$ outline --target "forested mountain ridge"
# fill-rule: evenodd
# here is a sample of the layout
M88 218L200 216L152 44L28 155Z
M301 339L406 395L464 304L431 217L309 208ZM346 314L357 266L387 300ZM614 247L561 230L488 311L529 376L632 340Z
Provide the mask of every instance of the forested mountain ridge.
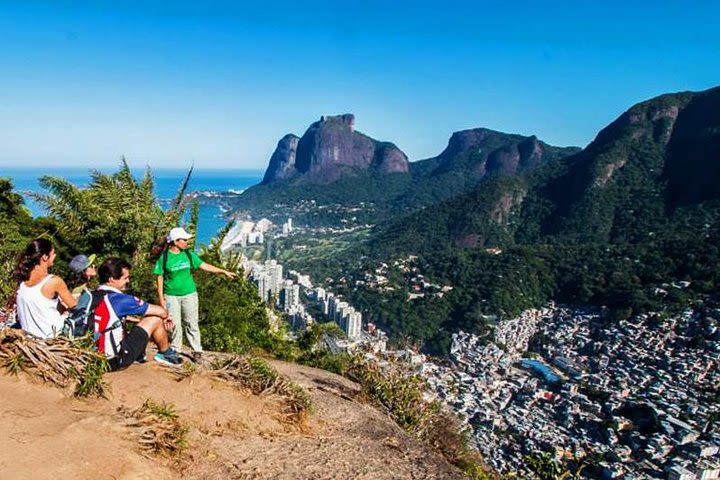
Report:
M582 151L515 176L487 175L472 190L377 227L367 242L347 252L346 268L366 273L375 265L416 255L418 270L434 283L454 286L452 292L440 298L431 295L408 303L408 293L381 294L367 287L343 291L365 310L366 316L397 336L430 342L436 352L446 348L448 335L458 329L484 331L487 314L509 316L551 300L578 305L609 307L612 319L650 311L682 308L691 300L716 298L720 281L720 141L720 87L704 91L663 95L633 106L609 125Z
M375 244L396 247L408 253L417 253L426 248L433 250L459 247L494 246L564 241L581 242L641 242L657 234L658 229L671 228L683 209L699 206L703 201L720 200L720 87L703 92L670 94L637 104L600 132L592 143L580 152L546 164L529 174L509 177L488 176L469 192L428 208L379 230Z

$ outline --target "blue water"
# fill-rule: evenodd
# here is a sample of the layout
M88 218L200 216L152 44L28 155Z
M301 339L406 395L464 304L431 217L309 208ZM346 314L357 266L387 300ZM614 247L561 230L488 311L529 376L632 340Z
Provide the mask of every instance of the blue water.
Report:
M44 193L38 181L39 177L46 175L63 177L80 187L87 186L90 180L90 170L83 168L32 168L2 167L0 171L0 176L12 178L16 192L22 193L26 204L34 216L44 215L44 209L29 197L25 192L35 192ZM223 169L194 169L187 191L210 191L221 192L234 191L239 192L262 181L263 171L257 170ZM167 201L174 198L187 172L187 169L152 169L155 183L155 194L161 206L167 206ZM199 215L198 232L197 236L199 243L208 243L225 224L229 221L218 206L201 204ZM119 168L100 168L101 173L115 173ZM134 175L140 179L144 173L144 169L132 169Z

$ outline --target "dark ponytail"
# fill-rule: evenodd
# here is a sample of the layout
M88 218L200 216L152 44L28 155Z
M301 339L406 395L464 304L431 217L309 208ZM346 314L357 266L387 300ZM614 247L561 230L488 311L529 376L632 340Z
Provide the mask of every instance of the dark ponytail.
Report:
M14 271L14 277L17 282L22 282L28 280L34 267L38 265L44 255L50 255L53 249L52 243L48 240L44 238L35 238L16 258L16 263Z
M169 249L170 245L165 237L161 238L163 239L158 239L154 244L151 250L151 259L155 260L165 253Z

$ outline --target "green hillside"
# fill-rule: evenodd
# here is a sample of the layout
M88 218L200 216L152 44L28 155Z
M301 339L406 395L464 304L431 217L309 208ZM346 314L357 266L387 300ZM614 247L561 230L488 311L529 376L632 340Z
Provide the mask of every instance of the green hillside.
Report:
M610 307L610 317L681 307L689 300L716 294L720 279L720 186L720 87L705 92L664 95L634 106L598 134L597 138L583 151L517 176L485 176L473 190L419 211L390 224L378 226L359 254L348 255L348 265L368 267L375 262L417 254L423 273L436 282L455 286L451 294L432 302L424 299L403 310L399 300L407 301L407 296L397 295L397 302L363 289L345 292L363 303L369 316L399 335L427 341L426 332L437 329L441 336L461 328L482 330L486 314L513 315L525 308L551 300ZM498 256L487 252L490 247L503 250ZM402 312L402 321L389 312Z

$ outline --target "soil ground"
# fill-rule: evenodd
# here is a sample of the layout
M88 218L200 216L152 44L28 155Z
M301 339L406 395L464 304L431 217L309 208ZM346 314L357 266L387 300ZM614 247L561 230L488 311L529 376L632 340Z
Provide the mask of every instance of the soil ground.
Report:
M112 390L108 399L75 399L70 389L62 390L20 374L17 378L0 372L0 479L169 479L174 478L221 479L447 479L464 478L457 468L410 437L385 415L374 408L357 400L358 386L346 379L324 371L281 362L270 362L278 371L307 390L316 406L305 428L287 424L278 417L278 399L270 396L257 396L241 391L226 383L198 374L179 381L170 368L151 362L134 366L125 371L106 375ZM182 423L189 427L189 447L177 458L152 456L140 448L136 430L128 426L118 408L137 409L149 398L158 403L173 403Z

